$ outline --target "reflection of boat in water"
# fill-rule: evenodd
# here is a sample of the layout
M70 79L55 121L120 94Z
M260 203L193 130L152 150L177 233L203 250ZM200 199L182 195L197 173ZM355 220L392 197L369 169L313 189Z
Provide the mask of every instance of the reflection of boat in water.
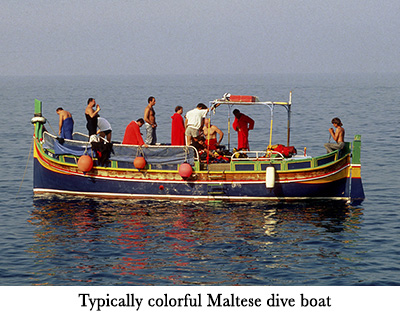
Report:
M35 100L34 135L34 194L50 193L112 198L215 200L237 201L246 200L272 201L311 200L340 200L358 203L365 199L361 179L361 166L360 159L361 137L357 134L353 142L347 142L344 149L316 157L307 156L303 154L287 154L274 148L272 144L272 127L274 108L279 107L286 108L288 115L288 138L285 148L289 148L290 128L291 102L259 102L257 98L243 101L232 101L226 95L222 98L210 102L210 108L214 110L221 105L228 106L230 111L233 106L258 106L271 109L271 125L268 149L261 151L251 151L230 153L230 143L223 159L204 159L194 146L179 146L161 145L145 148L133 145L112 144L111 155L103 162L100 156L98 146L81 139L76 134L73 140L62 140L47 132L44 127L46 120L42 115L42 102ZM89 160L88 164L79 164L82 157Z
M168 285L172 284L187 285L209 285L260 284L257 282L280 284L279 272L287 277L287 268L292 268L293 277L298 276L298 268L308 261L315 263L315 257L334 258L345 252L344 245L357 242L362 214L357 208L341 203L263 203L259 202L233 203L195 203L188 201L150 201L136 200L132 203L124 200L92 199L67 196L34 196L33 203L34 208L28 221L32 224L34 242L29 250L39 264L32 265L38 269L32 280L38 284L65 285L75 285L89 282L93 285ZM334 259L335 267L343 266ZM329 274L342 273L332 269Z

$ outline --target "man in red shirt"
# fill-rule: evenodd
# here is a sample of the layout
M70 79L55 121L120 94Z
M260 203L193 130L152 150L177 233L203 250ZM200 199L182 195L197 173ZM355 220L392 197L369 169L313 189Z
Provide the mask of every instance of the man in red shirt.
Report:
M140 132L140 127L144 124L144 120L141 118L136 121L131 121L126 128L122 144L137 145L148 147L148 145L144 143L143 139Z
M233 112L234 116L235 114L235 119L233 123L233 129L237 131L238 133L238 150L250 150L249 147L248 136L249 130L253 130L255 124L254 120L244 114L243 114L237 109L236 108Z

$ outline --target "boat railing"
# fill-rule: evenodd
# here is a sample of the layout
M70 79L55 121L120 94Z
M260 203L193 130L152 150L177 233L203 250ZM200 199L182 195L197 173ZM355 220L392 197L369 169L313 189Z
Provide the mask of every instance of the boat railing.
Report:
M313 157L309 156L308 156L304 153L297 154L289 157L285 157L281 152L275 151L238 151L233 154L232 153L231 160L234 161L268 161L275 160L273 161L281 160L279 161L287 160L291 160L310 159Z
M89 140L89 136L86 134L79 132L75 132L72 134L73 140L79 141L83 141L88 142Z
M282 153L275 151L236 151L236 152L232 154L231 159L233 161L241 161L256 160L261 161L278 160L282 160L286 158L282 155Z
M196 148L192 146L151 145L147 147L135 145L131 145L116 143L113 142L113 148L110 159L121 162L131 162L139 155L144 156L150 164L180 164L186 161L191 162L199 161L200 157ZM47 132L44 132L43 143L43 148L54 151L54 154L59 155L71 154L70 155L80 156L86 153L91 154L91 143L88 142L88 137L84 134L78 132L74 134L74 140L64 139L60 142L60 138Z

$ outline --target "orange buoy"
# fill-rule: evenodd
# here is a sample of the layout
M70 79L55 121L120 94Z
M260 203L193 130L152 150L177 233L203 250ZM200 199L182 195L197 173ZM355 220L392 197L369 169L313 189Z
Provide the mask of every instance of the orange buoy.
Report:
M140 156L139 156L134 159L134 164L135 168L140 169L142 169L146 166L146 162L144 158Z
M83 172L87 172L91 170L93 166L93 162L92 158L88 155L84 155L80 157L78 161L78 169Z
M188 163L184 163L180 165L179 169L179 173L181 177L186 178L190 177L191 176L193 171L191 165Z

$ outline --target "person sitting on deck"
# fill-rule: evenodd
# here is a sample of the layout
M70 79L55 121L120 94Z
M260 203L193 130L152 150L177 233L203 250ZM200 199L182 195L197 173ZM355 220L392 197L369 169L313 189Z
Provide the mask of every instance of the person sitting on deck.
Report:
M332 119L331 123L333 124L334 128L329 128L330 135L335 141L337 143L325 143L324 146L327 150L327 154L335 150L339 150L343 149L345 145L344 141L345 131L343 127L342 128L343 125L340 119L336 117ZM336 130L333 129L336 128Z
M207 149L205 143L205 138L203 136L199 136L196 141L193 141L191 145L192 146L196 148L199 153L200 154L204 152Z
M193 142L192 141L192 146L196 148L200 157L200 160L203 162L207 161L207 163L226 163L230 161L230 159L226 157L225 157L218 152L214 150L208 150L206 143L206 139L201 135L202 136L198 136L197 140Z
M141 146L148 147L148 145L144 143L142 136L140 132L140 127L144 125L144 120L141 118L136 121L131 121L126 128L122 144L133 145L137 145Z

